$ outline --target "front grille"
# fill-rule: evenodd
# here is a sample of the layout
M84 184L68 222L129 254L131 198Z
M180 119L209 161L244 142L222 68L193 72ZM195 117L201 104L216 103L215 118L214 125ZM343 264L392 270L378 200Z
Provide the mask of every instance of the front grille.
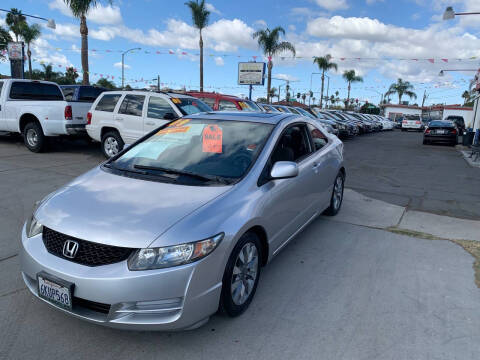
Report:
M81 307L89 309L98 312L106 314L108 314L111 306L109 304L105 304L91 301L76 297L73 297L73 304L72 302L73 307Z
M43 242L48 252L52 254L73 262L89 266L98 266L116 263L127 259L134 249L123 247L119 247L101 244L87 241L71 237L48 228L44 226L43 233ZM78 243L78 250L74 258L68 258L63 255L63 251L64 243L68 240L72 240Z

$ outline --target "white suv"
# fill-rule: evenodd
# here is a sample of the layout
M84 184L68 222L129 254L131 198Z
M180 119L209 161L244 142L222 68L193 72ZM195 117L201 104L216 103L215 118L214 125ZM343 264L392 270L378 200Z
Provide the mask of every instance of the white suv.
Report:
M183 116L201 112L207 112L212 111L210 107L198 99L184 94L140 91L109 91L101 94L92 105L90 111L87 115L87 122L86 129L89 136L93 139L101 143L103 153L108 158L112 157L122 150L125 144L131 144L146 134L171 121Z

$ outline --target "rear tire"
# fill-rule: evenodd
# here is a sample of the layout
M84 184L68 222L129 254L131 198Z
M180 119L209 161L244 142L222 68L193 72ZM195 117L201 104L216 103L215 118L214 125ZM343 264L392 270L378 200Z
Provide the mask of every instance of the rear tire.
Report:
M26 125L23 131L23 135L25 146L31 151L37 153L41 152L45 149L46 145L46 138L40 125L36 122L30 122L26 124Z
M249 306L254 297L260 276L262 253L262 249L260 240L256 234L252 232L246 232L239 240L232 252L227 263L223 277L220 304L220 310L232 318L241 315Z
M103 154L106 158L110 158L118 154L122 150L124 146L124 142L120 135L117 131L107 131L102 137L101 145Z
M335 180L331 198L330 205L324 212L324 215L330 216L334 216L338 213L341 208L343 201L344 188L345 176L342 172L339 172Z

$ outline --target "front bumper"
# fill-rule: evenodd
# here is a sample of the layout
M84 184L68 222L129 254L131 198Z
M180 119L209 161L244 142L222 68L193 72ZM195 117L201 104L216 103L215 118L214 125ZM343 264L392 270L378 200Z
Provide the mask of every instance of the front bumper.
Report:
M72 310L66 310L42 299L50 305L75 317L94 323L115 328L135 330L183 330L198 327L205 323L211 315L217 311L221 289L221 277L218 273L220 263L216 257L210 256L191 264L171 268L145 271L129 271L126 261L109 265L94 267L80 265L48 253L43 243L41 234L31 238L26 237L25 228L22 232L21 262L22 274L25 283L34 296L39 299L36 276L42 271L74 284Z

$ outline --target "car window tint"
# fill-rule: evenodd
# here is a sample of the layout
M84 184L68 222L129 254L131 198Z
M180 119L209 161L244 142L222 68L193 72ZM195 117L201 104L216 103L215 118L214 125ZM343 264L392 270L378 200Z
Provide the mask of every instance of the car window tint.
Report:
M91 87L86 86L82 86L79 90L79 95L78 100L80 101L91 102L95 101L98 96L104 91L104 89L91 86Z
M293 125L286 130L283 134L276 147L272 155L272 164L278 161L293 161L297 162L301 161L304 157L310 153L309 146L309 142L305 130L305 126L301 125Z
M325 146L328 142L328 138L323 134L321 130L318 129L310 124L308 124L308 129L312 139L315 151L319 150Z
M200 99L213 109L215 104L215 98L203 97L204 98L200 98Z
M148 107L147 117L151 118L162 119L163 119L165 114L168 113L172 113L176 117L176 113L166 100L160 97L156 96L151 96L149 100Z
M121 96L120 94L105 94L99 101L95 109L95 110L99 111L112 112L114 111L115 107Z
M64 95L66 101L73 101L75 92L75 88L71 87L63 87L61 88Z
M13 82L10 91L10 99L35 100L49 100L53 101L58 100L64 100L63 95L58 85L36 82Z
M145 99L145 95L126 95L119 110L119 113L122 114L136 116L142 116L143 104Z
M238 110L234 102L229 101L225 100L220 100L219 103L219 110L237 111L239 111Z

